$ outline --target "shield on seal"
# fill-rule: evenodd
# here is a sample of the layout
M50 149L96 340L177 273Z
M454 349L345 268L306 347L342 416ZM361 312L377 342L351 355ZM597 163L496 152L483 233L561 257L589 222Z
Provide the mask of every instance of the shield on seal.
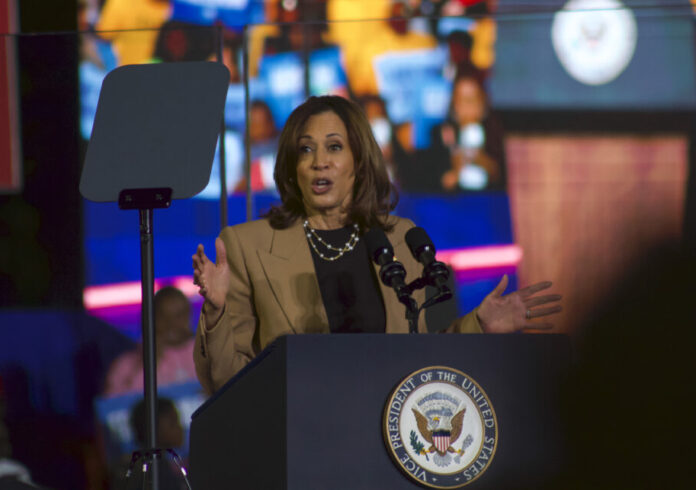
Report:
M437 449L441 454L446 453L450 445L450 435L451 435L450 431L437 431L432 434L434 444Z

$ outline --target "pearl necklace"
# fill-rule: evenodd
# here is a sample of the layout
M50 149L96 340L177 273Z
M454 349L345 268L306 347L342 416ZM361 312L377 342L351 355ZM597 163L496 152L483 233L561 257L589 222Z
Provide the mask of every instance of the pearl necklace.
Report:
M358 231L359 233L359 228L357 224L353 224L354 230L347 242L341 247L335 247L324 240L318 235L314 229L309 226L308 220L304 220L303 226L309 243L319 257L324 260L329 261L334 261L340 258L348 252L352 251L355 247L359 240ZM327 256L321 253L313 239L315 239L327 249L338 253L334 256Z

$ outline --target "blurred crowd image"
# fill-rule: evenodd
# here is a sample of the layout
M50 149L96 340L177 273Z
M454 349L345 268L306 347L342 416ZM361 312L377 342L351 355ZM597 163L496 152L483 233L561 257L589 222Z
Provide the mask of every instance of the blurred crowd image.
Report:
M231 73L226 112L225 155L228 193L243 192L249 187L254 192L275 192L272 171L277 134L292 109L310 95L335 94L355 99L365 109L389 166L391 179L405 193L447 193L505 189L505 162L500 125L496 121L487 92L487 78L495 64L496 2L489 0L379 0L367 2L344 0L279 0L235 2L176 0L83 0L80 27L91 34L83 36L81 61L82 135L88 139L101 80L112 69L127 64L210 60L223 62ZM210 184L201 196L215 198L219 192L217 155ZM247 122L244 95L244 58L248 60L250 108ZM245 146L250 145L251 170L248 183L244 172Z

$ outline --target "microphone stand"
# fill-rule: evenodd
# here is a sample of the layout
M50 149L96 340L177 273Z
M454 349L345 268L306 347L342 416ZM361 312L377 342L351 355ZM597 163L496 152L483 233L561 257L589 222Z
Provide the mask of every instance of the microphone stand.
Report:
M435 304L452 298L453 294L447 283L449 276L449 271L446 265L436 259L436 254L435 247L427 233L422 227L414 227L407 232L405 238L407 244L414 258L423 265L423 272L422 277L415 280L407 287L415 289L419 289L429 285L437 289L437 293L427 300L421 307L422 310Z
M406 318L408 322L409 326L409 333L411 334L418 333L418 320L420 312L422 308L419 308L415 300L411 295L411 291L408 294L403 296L399 296L399 301L406 306Z
M414 334L418 333L418 318L421 310L418 307L415 301L411 298L410 302L406 309L406 318L408 322L409 326L409 334Z
M393 288L399 301L406 307L406 316L409 326L409 333L417 333L417 327L420 310L415 300L411 295L414 289L411 286L404 283L404 278L406 274L402 264L393 259L393 255L390 257L386 256L377 263L381 266L380 273L380 278L383 283Z
M379 275L382 283L394 289L398 299L406 308L406 317L409 327L409 333L418 333L418 320L420 309L411 295L414 289L412 287L413 283L406 285L405 280L406 272L402 264L395 259L393 249L382 229L376 228L369 231L364 238L370 255L376 264L380 265L380 271Z
M418 333L418 319L420 311L437 303L448 300L453 296L451 290L446 283L449 276L449 271L445 265L435 259L435 248L427 234L422 228L414 227L406 233L406 241L413 256L424 265L423 275L408 284L405 283L406 272L402 264L395 259L393 249L383 230L374 228L367 232L364 237L369 254L380 269L379 275L382 283L394 289L399 301L406 306L406 317L409 327L409 333ZM411 295L416 289L421 289L428 285L436 287L438 292L419 307Z

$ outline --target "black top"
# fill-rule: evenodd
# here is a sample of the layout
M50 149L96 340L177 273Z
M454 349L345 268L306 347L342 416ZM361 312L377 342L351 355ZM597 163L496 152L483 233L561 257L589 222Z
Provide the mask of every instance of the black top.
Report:
M333 262L321 259L310 243L311 251L324 305L327 313L331 333L384 333L386 324L385 310L377 278L363 240L359 240L355 248ZM326 242L337 248L343 247L355 229L351 226L335 230L316 230L317 234ZM328 249L319 242L316 237L312 237L313 242L325 257L334 257L339 253Z

